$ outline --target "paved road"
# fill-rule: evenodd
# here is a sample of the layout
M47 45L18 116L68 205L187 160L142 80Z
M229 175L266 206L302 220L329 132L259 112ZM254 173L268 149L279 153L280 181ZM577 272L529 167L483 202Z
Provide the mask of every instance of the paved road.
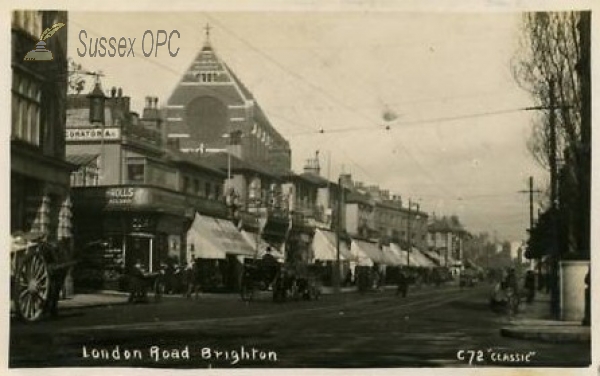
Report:
M470 366L555 366L583 366L589 364L590 344L556 344L524 341L500 337L499 329L508 319L487 309L488 285L462 291L454 287L447 287L414 291L406 298L396 297L392 292L327 296L316 302L293 302L274 304L267 297L249 305L229 296L206 297L196 301L170 297L157 304L125 305L74 310L64 313L56 319L32 325L13 322L11 328L10 366L15 367L73 366L139 366L191 368L202 367L359 367Z

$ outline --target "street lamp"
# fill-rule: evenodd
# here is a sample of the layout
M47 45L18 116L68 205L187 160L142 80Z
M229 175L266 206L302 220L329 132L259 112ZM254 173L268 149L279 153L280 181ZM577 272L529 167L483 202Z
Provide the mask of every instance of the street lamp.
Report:
M90 124L101 124L101 136L100 143L101 141L100 152L100 177L104 172L104 143L105 121L105 104L106 98L101 87L100 80L101 73L91 73L95 75L96 79L94 88L87 97L90 101L89 116L89 120Z

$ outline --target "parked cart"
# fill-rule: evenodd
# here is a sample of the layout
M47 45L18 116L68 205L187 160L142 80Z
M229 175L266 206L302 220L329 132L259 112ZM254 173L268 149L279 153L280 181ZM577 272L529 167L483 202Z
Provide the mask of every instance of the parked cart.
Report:
M63 247L58 243L47 241L44 233L18 233L11 236L11 298L16 315L21 319L27 322L33 322L38 321L49 314L56 314L58 301L68 269L75 263L72 259L67 247Z

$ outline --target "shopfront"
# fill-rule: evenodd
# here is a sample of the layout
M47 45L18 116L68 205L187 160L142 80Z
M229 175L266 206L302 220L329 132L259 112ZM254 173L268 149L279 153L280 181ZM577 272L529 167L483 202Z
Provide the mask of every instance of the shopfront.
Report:
M202 266L203 290L216 290L237 291L239 287L243 264L248 260L253 260L256 256L255 249L251 247L231 221L224 219L203 215L196 213L192 224L187 232L186 240L190 262L192 258Z
M82 284L92 288L109 288L122 287L122 276L126 273L138 262L149 272L155 272L161 267L161 263L180 263L185 240L185 233L191 221L186 205L185 196L162 188L139 186L121 186L117 187L89 187L75 188L73 194L74 229L75 233L77 255L79 259L78 270ZM88 280L92 275L94 280Z

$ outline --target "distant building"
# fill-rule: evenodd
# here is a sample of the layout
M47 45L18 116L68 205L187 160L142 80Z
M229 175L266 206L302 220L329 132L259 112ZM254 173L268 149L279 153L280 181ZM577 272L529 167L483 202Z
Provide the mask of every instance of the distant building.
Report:
M166 111L166 132L170 144L183 151L194 152L215 149L224 149L229 142L224 136L236 131L241 131L240 147L231 152L240 159L265 166L269 170L275 173L285 173L291 169L291 150L289 144L272 125L250 92L228 66L216 54L207 37L205 44L183 76L168 100Z
M440 218L434 216L428 226L429 240L429 246L430 250L434 251L440 255L446 265L451 266L451 262L460 262L463 258L464 241L467 233L457 216L448 217L444 216Z
M524 252L525 246L522 242L518 241L514 241L510 243L510 259L517 263L521 263L525 260L523 259L524 255Z

